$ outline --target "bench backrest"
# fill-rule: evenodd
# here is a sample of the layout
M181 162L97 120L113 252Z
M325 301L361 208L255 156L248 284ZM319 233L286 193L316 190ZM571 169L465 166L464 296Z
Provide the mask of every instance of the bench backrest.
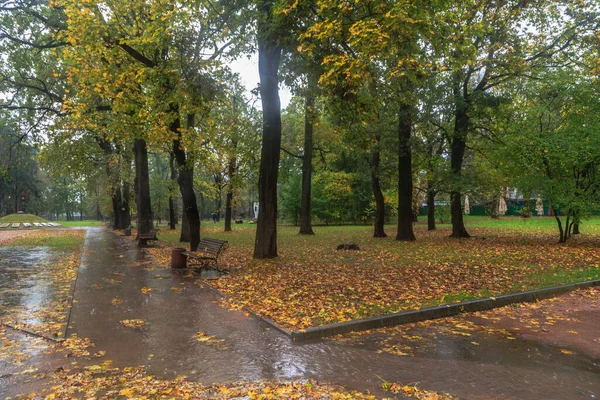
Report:
M159 230L157 229L153 229L149 231L148 236L155 237L156 237L156 235Z
M222 249L228 242L226 241L215 239L205 238L200 241L198 246L198 250L207 253L214 254L218 254Z

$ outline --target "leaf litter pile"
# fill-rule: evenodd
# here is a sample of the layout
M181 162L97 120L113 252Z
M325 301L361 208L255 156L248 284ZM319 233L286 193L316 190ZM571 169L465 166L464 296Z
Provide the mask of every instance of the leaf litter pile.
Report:
M49 231L33 231L23 239L19 237L2 242L3 249L21 253L44 249L39 258L32 262L32 266L15 266L9 259L0 261L0 270L4 272L3 276L4 280L0 284L0 303L1 309L0 316L3 324L19 329L28 330L47 337L57 337L64 327L67 311L70 306L70 300L72 284L76 279L85 231L81 230L63 230ZM30 244L46 243L53 240L66 241L76 244L74 248L55 250L51 247L34 247ZM26 247L11 247L15 245Z
M419 229L417 242L408 243L393 241L394 231L388 230L389 238L372 239L370 227L317 228L314 236L297 235L297 228L283 226L279 231L279 258L272 260L252 260L254 232L247 229L225 234L210 226L203 228L203 236L229 240L230 247L218 264L232 269L232 273L221 279L207 282L230 297L234 301L290 330L421 308L434 305L461 301L600 277L600 254L597 250L600 235L596 232L575 238L565 245L557 245L555 233L546 229L523 231L513 229L471 228L472 239L462 240L450 239L448 228L432 232ZM167 247L148 249L161 264L169 265L171 244ZM337 244L350 241L358 243L362 251L336 251Z

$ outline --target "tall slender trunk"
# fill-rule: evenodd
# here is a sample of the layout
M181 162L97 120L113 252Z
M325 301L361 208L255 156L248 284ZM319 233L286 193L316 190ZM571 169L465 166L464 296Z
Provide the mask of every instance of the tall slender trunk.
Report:
M137 215L137 234L148 234L153 228L152 211L150 193L148 159L147 147L144 139L134 139L134 146L135 174L135 188Z
M462 98L456 100L455 122L454 133L451 142L450 155L451 171L454 177L453 187L450 194L451 200L451 212L452 232L451 237L456 238L466 238L470 237L464 225L461 192L456 186L459 185L466 146L466 140L469 122L468 110L468 106ZM455 97L460 95L455 91Z
M169 228L172 230L176 229L176 225L178 221L177 218L177 213L175 207L175 201L173 197L173 194L170 189L169 202ZM169 156L170 178L172 182L177 182L177 172L174 162L175 164L174 155L170 151Z
M111 196L113 212L114 217L113 220L113 224L112 228L116 230L120 228L121 224L120 219L121 215L120 211L121 199L121 192L120 188L116 188L118 189L114 190L112 196Z
M217 177L215 174L215 181L217 192L217 197L215 200L215 207L216 221L220 223L220 217L222 209L222 188L223 190L222 181L222 177Z
M169 126L170 131L177 134L177 139L173 140L172 150L178 167L179 173L177 181L179 185L180 191L182 197L184 212L187 217L187 221L189 225L189 231L190 251L196 251L200 240L200 221L195 192L193 186L193 173L194 165L192 161L187 158L181 143L181 124L179 116L179 108L175 105L171 105L171 111L176 116ZM188 128L193 127L193 115L188 115ZM182 238L184 235L184 230L182 225Z
M305 102L305 119L304 142L304 153L302 161L302 187L300 217L300 234L313 235L311 219L311 201L312 179L313 138L314 103L313 92L315 85L309 81ZM314 80L311 73L308 81Z
M128 191L128 184L124 182L123 187L117 187L114 192L112 199L114 218L113 229L119 230L126 229L130 224L129 196ZM68 218L68 211L66 214L66 218Z
M559 232L559 243L565 243L567 239L565 230L563 228L562 222L559 216L558 217L558 213L554 212L554 216L558 226Z
M190 242L190 233L188 220L187 213L183 212L182 213L182 220L180 238L180 242Z
M236 155L237 144L237 140L232 140L233 153L229 161L228 168L228 183L226 196L225 219L225 231L232 231L232 220L233 186L233 181L237 166L237 159Z
M413 217L412 200L413 194L412 157L411 148L412 110L410 104L403 103L398 114L398 137L399 141L398 154L398 227L396 240L405 241L412 241L416 240L413 230Z
M259 68L260 80L260 90L263 114L263 122L262 145L258 187L259 197L259 212L257 224L254 254L254 258L272 258L277 256L277 188L281 141L281 122L280 101L278 91L278 71L281 54L281 50L273 33L269 32L273 13L271 0L262 0L259 6L263 17L259 20L258 31Z
M131 195L130 184L126 180L123 184L123 198L121 210L122 213L121 218L122 228L119 229L124 229L128 228L131 224L131 216L130 201Z
M380 135L375 135L375 144L371 150L372 154L371 163L371 177L372 189L376 204L375 215L374 230L373 237L379 238L388 237L384 230L385 216L385 202L380 183L379 173L380 161Z
M435 213L435 200L436 192L430 188L428 188L427 193L427 209L428 207L427 216L428 230L431 231L436 230Z

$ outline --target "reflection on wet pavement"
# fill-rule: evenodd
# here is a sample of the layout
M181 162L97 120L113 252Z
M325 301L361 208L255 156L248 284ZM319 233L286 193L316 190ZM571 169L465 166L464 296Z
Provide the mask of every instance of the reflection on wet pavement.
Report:
M48 275L48 268L59 258L46 247L27 248L10 246L11 247L0 247L0 317L5 318L16 316L19 322L31 325L38 325L45 321L41 321L38 314L47 303L58 298L59 290Z
M379 353L367 345L361 346L323 342L299 345L291 343L287 337L239 311L232 311L220 306L218 296L208 289L199 287L199 281L172 273L167 267L153 265L144 252L131 248L108 231L99 228L88 230L83 263L80 269L69 331L91 339L117 367L146 365L149 373L166 378L184 375L190 379L206 383L262 379L291 379L312 378L378 394L382 381L409 383L419 382L420 387L454 394L463 398L483 399L492 398L590 398L600 395L600 369L598 360L584 355L572 355L568 358L557 357L553 346L516 338L512 340L494 336L461 338L441 337L429 348L410 357ZM138 329L127 328L120 321L142 319L146 324ZM214 341L197 341L197 332L214 337Z

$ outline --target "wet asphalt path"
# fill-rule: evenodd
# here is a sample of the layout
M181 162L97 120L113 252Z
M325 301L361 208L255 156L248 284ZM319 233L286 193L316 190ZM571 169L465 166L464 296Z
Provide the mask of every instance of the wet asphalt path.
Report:
M209 290L198 286L199 281L173 273L164 265L161 269L147 260L144 252L123 244L115 235L104 229L89 229L86 241L84 261L79 274L69 332L92 339L118 367L145 365L151 374L167 378L184 375L191 379L206 383L261 379L292 379L313 378L359 390L369 390L379 394L382 381L409 383L419 382L420 387L454 394L464 398L482 399L493 398L547 399L600 398L600 360L580 355L560 364L553 357L543 357L544 353L552 351L548 344L522 340L471 338L482 343L475 353L470 345L459 338L454 341L444 337L435 352L423 357L404 357L378 353L372 350L325 342L295 345L284 335L240 311L232 311L220 306L218 296ZM148 324L139 331L125 327L118 322L125 319L142 319ZM195 334L200 331L222 340L218 345L195 341ZM142 288L151 288L150 294L142 294ZM115 305L115 298L123 302Z
M146 366L150 374L169 379L178 376L205 383L263 379L297 379L310 378L380 395L382 380L407 384L417 383L420 388L450 393L465 399L587 399L600 398L600 360L584 354L558 359L552 356L558 350L549 344L529 340L481 337L474 333L472 338L440 338L432 352L410 357L381 354L367 346L358 347L330 342L294 344L284 335L240 311L232 311L220 306L218 294L199 286L199 280L172 273L168 266L155 266L144 253L104 228L88 228L83 259L78 276L68 333L89 338L97 345L94 351L105 350L107 355L96 362L112 360L115 367ZM141 330L124 327L119 321L139 318L147 323ZM194 337L199 331L223 341L216 343L198 342ZM480 343L475 350L469 342L474 340ZM147 295L142 292L142 288L151 288Z

